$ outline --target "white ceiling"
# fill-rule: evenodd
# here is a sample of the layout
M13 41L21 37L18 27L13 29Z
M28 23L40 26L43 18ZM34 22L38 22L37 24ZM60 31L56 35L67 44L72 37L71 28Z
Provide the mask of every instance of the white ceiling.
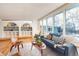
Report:
M13 3L7 4L9 3L3 3L5 4L0 4L0 18L3 20L34 20L35 18L35 20L40 18L47 14L53 10L54 10L64 4L65 3L15 3L11 4Z

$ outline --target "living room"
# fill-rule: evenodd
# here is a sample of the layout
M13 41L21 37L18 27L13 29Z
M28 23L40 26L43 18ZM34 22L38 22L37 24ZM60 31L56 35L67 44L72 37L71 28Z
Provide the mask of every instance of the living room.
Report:
M1 4L0 2L0 47L1 45L0 50L0 55L3 56L78 56L79 54L78 55L79 47L79 19L78 21L79 17L78 18L79 14L79 4L77 3L3 3ZM53 39L53 38L54 36L54 38L56 42L56 44Z

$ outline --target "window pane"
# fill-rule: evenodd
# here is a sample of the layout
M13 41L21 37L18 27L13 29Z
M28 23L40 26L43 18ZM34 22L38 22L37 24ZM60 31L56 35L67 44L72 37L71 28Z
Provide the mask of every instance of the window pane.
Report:
M46 19L43 19L43 30L45 34L46 31Z
M62 27L63 23L63 13L56 15L55 18L55 25L53 26L58 26Z
M47 29L49 33L52 32L53 22L53 17L51 17L47 19Z
M54 21L54 33L58 35L61 35L63 30L63 13L59 13L61 14L56 15Z
M40 26L42 26L42 20L40 20Z
M66 11L66 34L74 34L72 35L76 34L79 34L79 7L76 7L72 9Z
M41 35L43 32L43 22L44 21L40 20L40 29Z

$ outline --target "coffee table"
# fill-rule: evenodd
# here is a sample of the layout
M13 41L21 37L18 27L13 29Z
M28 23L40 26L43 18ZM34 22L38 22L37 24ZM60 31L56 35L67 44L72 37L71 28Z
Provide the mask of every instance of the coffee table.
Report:
M43 42L41 46L38 46L35 41L32 42L31 51L34 45L37 49L38 47L39 52L40 51L42 57L44 52L42 51L46 49L46 46Z

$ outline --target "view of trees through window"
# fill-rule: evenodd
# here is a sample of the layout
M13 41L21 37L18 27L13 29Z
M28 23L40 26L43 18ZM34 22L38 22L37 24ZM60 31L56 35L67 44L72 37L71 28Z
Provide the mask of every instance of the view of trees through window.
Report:
M44 19L43 22L43 29L44 31L42 32L46 33L47 32L46 28L47 30L46 19Z
M43 31L45 32L58 34L62 34L64 29L66 35L79 35L79 7L77 6L75 7L74 7L70 9L63 10L62 12L55 15L51 17L51 16L45 19L44 18L42 24L43 22ZM65 12L64 13L64 11L65 11Z
M53 29L53 17L49 17L47 20L47 27L48 33L52 33Z
M54 33L58 34L58 35L62 34L63 30L63 13L59 13L61 14L57 14L55 17L54 22Z
M76 8L73 8L69 10L66 11L66 34L70 34L74 35L75 34L79 34L79 7L74 7Z

